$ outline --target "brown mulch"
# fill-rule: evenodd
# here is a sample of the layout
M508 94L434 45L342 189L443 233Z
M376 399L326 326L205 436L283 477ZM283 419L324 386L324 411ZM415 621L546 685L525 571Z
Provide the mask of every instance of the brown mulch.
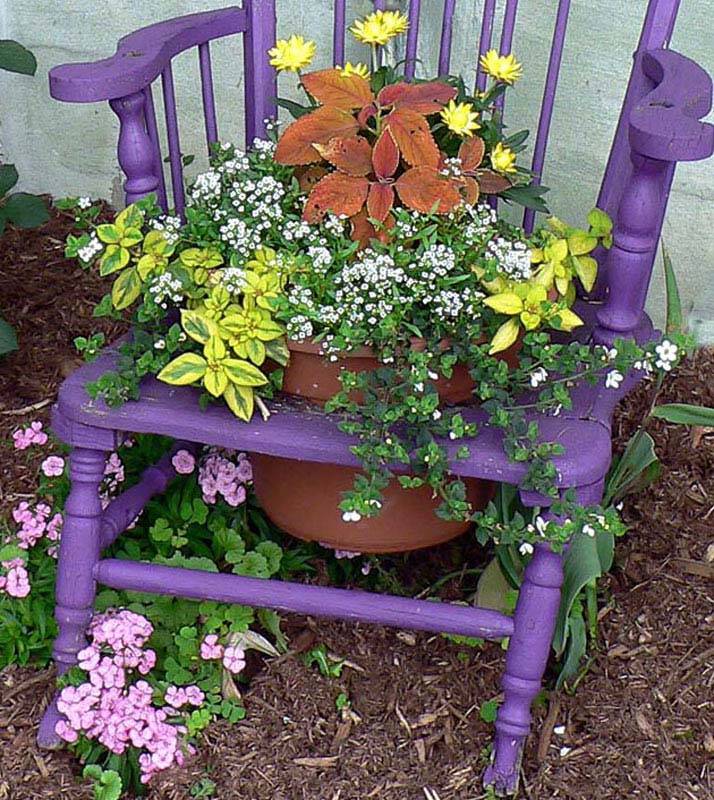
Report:
M714 798L714 599L707 550L714 542L714 433L648 422L665 469L659 483L626 502L625 514L632 530L617 548L615 568L604 584L600 646L575 695L550 696L558 712L543 725L548 707L536 708L536 726L525 756L521 796L533 800L624 800L705 800ZM249 716L239 725L216 724L207 732L198 756L183 770L166 776L151 789L151 800L188 798L193 784L205 776L216 783L215 797L239 800L476 800L492 727L479 719L480 704L497 696L503 654L495 644L473 652L436 636L291 616L287 626L294 646L308 648L317 640L350 662L339 679L326 679L292 654L270 662L253 679L244 697ZM75 358L71 339L100 328L90 310L105 290L99 281L64 261L61 250L68 222L57 218L35 234L11 232L0 242L3 313L19 327L22 351L0 362L0 412L51 399L61 378ZM0 675L0 800L82 800L93 795L78 779L79 767L69 754L38 751L34 744L37 722L52 690L52 673L10 668ZM46 407L20 416L0 415L0 506L33 489L37 458L31 451L15 455L5 442L17 425L48 416ZM714 404L714 353L700 353L680 368L659 399ZM622 445L652 403L652 387L643 387L624 403L616 423L616 440ZM334 704L341 691L350 697L354 718L343 718ZM551 730L564 724L564 736Z

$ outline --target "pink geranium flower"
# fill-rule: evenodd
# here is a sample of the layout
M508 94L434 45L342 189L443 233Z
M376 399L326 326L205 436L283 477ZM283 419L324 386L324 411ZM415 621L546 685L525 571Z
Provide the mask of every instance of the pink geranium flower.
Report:
M183 475L191 474L194 470L196 461L194 456L188 451L184 449L180 449L172 456L172 465L177 473Z
M246 667L245 654L243 648L230 646L225 648L222 664L227 670L234 674L240 673Z
M44 460L41 465L42 472L48 477L57 477L63 474L65 466L65 460L59 456L50 456Z

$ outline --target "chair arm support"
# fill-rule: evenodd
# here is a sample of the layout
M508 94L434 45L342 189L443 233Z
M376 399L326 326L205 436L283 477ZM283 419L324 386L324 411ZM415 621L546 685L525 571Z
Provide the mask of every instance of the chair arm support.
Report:
M94 62L65 64L50 70L50 93L56 99L68 102L87 103L121 98L141 91L161 74L174 56L185 50L211 40L246 31L248 17L242 8L231 7L225 9L188 15L148 26L125 36L119 42L114 56Z
M656 250L676 164L680 161L706 159L714 153L714 125L698 121L712 108L712 81L709 75L693 61L673 51L660 49L636 53L636 66L651 86L633 106L627 119L630 164L620 190L620 196L614 221L614 242L603 263L607 284L607 299L597 313L598 326L594 332L595 340L609 344L616 338L636 337L645 320L643 312Z
M628 129L630 144L633 152L645 157L670 162L706 159L714 153L714 125L698 121L712 109L712 80L705 70L695 62L672 50L659 49L642 52L640 59L640 66L644 74L654 86L631 111Z

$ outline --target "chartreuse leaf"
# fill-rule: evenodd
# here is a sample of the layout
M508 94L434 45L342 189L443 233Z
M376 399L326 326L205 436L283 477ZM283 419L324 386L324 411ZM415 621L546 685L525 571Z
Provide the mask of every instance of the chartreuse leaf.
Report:
M593 208L588 215L588 222L591 234L602 239L603 246L607 248L611 247L612 243L612 233L613 225L612 220L607 213L597 208Z
M227 358L222 361L222 365L232 383L241 386L258 386L265 385L268 381L265 375L255 366L247 361Z
M202 379L206 372L207 366L207 362L201 355L194 353L184 353L172 361L163 368L157 376L159 380L174 385L188 385L196 382Z
M515 342L518 336L519 330L519 318L513 317L499 327L491 342L489 353L492 354L505 350Z
M488 297L484 300L484 304L488 306L499 313L506 314L516 314L523 310L523 301L519 296L512 292L506 292Z
M128 265L130 259L130 255L128 251L117 244L108 245L99 262L99 271L101 276L106 276L124 268Z
M701 426L706 427L714 427L714 408L698 406L687 404L673 403L655 407L652 412L652 416L663 419L676 424Z
M224 392L223 396L231 411L239 418L245 421L249 421L252 417L254 409L254 395L253 388L229 383Z
M205 389L214 397L220 397L225 391L229 384L228 376L225 370L221 368L214 368L210 363L203 378Z
M580 230L575 230L568 238L568 247L571 254L577 256L586 254L592 251L597 245L597 238L588 234L584 231Z
M107 244L118 244L121 238L121 231L116 224L102 224L97 227L96 232L99 240Z
M573 259L576 272L586 291L589 292L593 289L597 275L598 266L596 260L589 256L582 255Z
M131 305L138 297L141 293L142 283L137 271L133 268L129 268L120 273L113 285L111 294L113 306L118 310L124 309Z
M289 351L283 337L282 338L265 343L266 353L267 357L274 361L281 366L286 366L289 360Z
M206 344L211 337L218 335L218 327L215 321L196 311L184 309L181 313L181 324L183 329L189 337L202 344Z

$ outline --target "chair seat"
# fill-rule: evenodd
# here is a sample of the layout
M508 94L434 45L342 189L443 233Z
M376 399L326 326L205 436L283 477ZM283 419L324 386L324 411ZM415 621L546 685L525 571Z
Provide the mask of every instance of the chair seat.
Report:
M97 360L78 369L61 387L56 411L65 424L56 426L61 437L70 439L72 424L126 433L152 433L200 443L312 462L359 466L359 461L348 449L357 440L338 429L339 417L295 399L282 397L268 404L272 414L266 422L257 414L249 424L236 419L227 407L217 403L203 410L199 407L199 390L189 387L173 387L149 377L142 383L141 399L113 408L89 398L85 386L113 367L113 355L109 351ZM580 387L573 392L573 408L557 416L532 413L529 418L537 419L543 441L556 441L564 446L564 454L554 459L559 474L558 485L564 488L594 484L605 476L611 462L611 419L616 403L638 382L631 376L616 390L604 389L602 385ZM471 455L465 460L452 459L453 474L519 484L525 475L526 465L511 462L503 451L501 431L485 424L486 416L479 408L463 407L463 417L480 425L478 435L470 444ZM451 454L469 440L445 443ZM579 307L578 312L590 319L592 312Z

